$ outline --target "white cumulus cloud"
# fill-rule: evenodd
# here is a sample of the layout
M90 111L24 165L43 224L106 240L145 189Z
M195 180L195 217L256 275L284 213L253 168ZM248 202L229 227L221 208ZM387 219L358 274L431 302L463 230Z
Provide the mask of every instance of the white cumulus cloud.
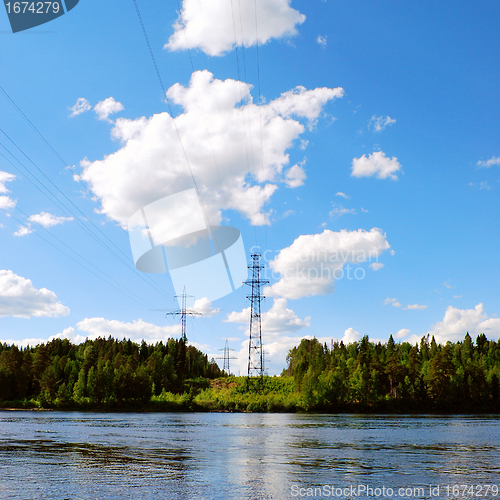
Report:
M270 310L261 314L262 322L262 329L266 334L267 337L275 337L283 334L297 331L310 325L310 317L305 317L304 319L300 319L295 312L287 307L287 300L284 298L275 298L272 306ZM250 316L250 306L238 312L236 311L231 312L226 318L226 322L249 324ZM266 342L266 349L269 347Z
M379 262L375 262L369 265L369 266L372 270L377 271L384 267L384 264Z
M344 215L349 214L357 214L356 210L354 209L350 209L346 208L341 204L332 203L332 209L329 213L329 216L333 218L338 218Z
M372 128L376 132L381 132L387 127L397 122L396 121L396 120L391 118L388 116L385 117L381 116L376 117L378 116L373 115L368 124L368 128Z
M193 306L189 309L198 313L207 318L217 314L220 312L220 309L212 307L211 302L205 297L196 300Z
M345 330L343 338L340 340L346 345L352 343L357 342L361 339L361 335L355 330L352 327Z
M323 36L319 35L316 40L318 44L324 48L327 46L327 36Z
M256 44L262 45L274 38L279 38L296 35L296 26L302 24L305 20L305 16L296 10L290 7L291 0L270 0L255 2L255 0L240 0L236 1L222 0L183 0L180 16L174 26L174 33L163 48L171 50L182 50L198 48L210 56L219 56L237 46L249 47Z
M16 176L7 172L1 171L0 172L0 209L8 210L15 207L16 201L12 200L9 196L1 193L9 193L10 191L6 188L6 183L14 180Z
M414 305L408 304L407 307L403 308L406 310L423 310L427 308L429 306L425 305L413 304Z
M103 120L112 121L108 119L109 115L122 111L124 107L121 103L116 101L113 97L111 97L99 102L95 105L94 110L99 120Z
M273 272L280 275L280 280L266 288L263 293L272 296L279 296L291 299L296 299L307 296L332 293L334 289L334 280L343 278L352 279L361 276L350 265L358 266L362 263L374 259L378 259L379 255L390 247L385 235L377 227L367 231L360 229L356 231L342 230L338 232L327 230L319 234L301 235L288 247L280 251L274 260L269 264Z
M481 161L481 160L477 162L477 166L486 168L490 168L492 166L500 165L500 157L496 157L494 156L488 160L484 161Z
M0 195L0 209L2 209L7 210L15 207L16 203L16 201L11 199L10 197L4 195Z
M130 216L151 202L193 187L192 172L196 180L204 207L212 224L221 222L221 209L235 209L255 225L269 224L269 213L262 210L277 188L277 181L299 186L305 176L298 165L289 170L287 179L282 170L290 163L287 151L306 129L299 119L305 119L309 125L314 123L326 103L343 95L343 89L318 88L310 91L299 87L266 104L257 105L252 102L249 85L233 80L217 81L209 71L200 71L193 74L188 88L176 83L166 92L172 103L183 107L183 112L174 119L166 112L156 114L149 118L142 117L134 120L118 118L112 130L112 136L122 142L122 148L98 161L82 160L83 171L80 178L87 182L107 213L126 228Z
M84 98L78 98L75 104L70 108L69 108L72 113L68 116L72 117L76 116L90 110L92 107L88 101Z
M353 158L351 177L368 177L375 176L380 179L391 178L393 181L398 179L396 172L401 171L401 166L396 157L390 158L386 157L384 152L380 151L373 153L367 157L364 155L359 158Z
M67 221L72 221L74 217L62 217L56 216L47 212L40 212L42 213L30 215L29 219L30 221L38 224L45 228L49 228L59 224L61 224Z
M446 343L448 340L452 342L462 341L467 331L473 338L483 332L489 340L498 340L500 337L500 318L490 317L486 314L483 304L479 303L472 309L459 309L449 305L446 311L443 320L433 325L429 332L431 336L433 335L438 343Z
M303 169L300 165L294 165L285 172L285 182L288 188L293 188L298 187L303 185L306 175Z
M401 307L401 303L395 298L391 298L387 297L384 302L383 304L386 305L390 304L395 307Z
M410 332L410 330L408 329L400 329L397 333L393 335L394 338L399 339L406 337L407 337Z
M55 293L45 288L36 289L30 280L17 275L10 270L0 270L0 317L10 316L27 318L34 317L56 317L69 315L70 311L69 308L58 302Z
M23 226L23 225L18 226L18 230L13 233L15 237L21 237L29 234L33 232L32 228L31 230L31 226L29 223Z
M76 324L76 330L72 327L67 328L62 332L50 338L67 338L75 343L81 343L87 338L94 340L99 337L106 338L110 336L116 339L121 339L125 338L137 342L144 340L149 343L165 342L174 335L178 335L181 331L181 325L161 326L146 322L141 319L130 322L125 322L117 320L108 320L104 318L95 317L93 318L86 318Z
M338 192L337 191L336 196L338 196L342 197L346 199L350 199L350 196L349 196L342 192Z

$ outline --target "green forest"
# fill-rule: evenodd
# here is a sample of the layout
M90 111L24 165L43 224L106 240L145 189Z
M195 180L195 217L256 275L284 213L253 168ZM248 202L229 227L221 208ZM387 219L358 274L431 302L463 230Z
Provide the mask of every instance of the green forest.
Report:
M63 338L33 347L19 348L15 345L0 344L0 408L81 409L116 411L190 411L325 412L440 412L453 413L500 412L500 342L488 340L483 333L474 342L468 333L462 342L437 344L433 338L423 337L418 345L396 343L391 336L386 344L370 342L366 335L361 341L345 345L341 343L323 344L315 339L305 339L288 353L287 364L281 375L251 381L250 388L246 377L234 377L220 370L217 364L196 348L174 339L152 345L135 343L130 340L96 339L76 345Z
M315 340L302 340L301 344L289 352L286 374L294 377L295 390L303 394L307 407L327 411L341 411L347 408L376 411L441 411L457 413L483 411L499 412L500 408L500 342L490 341L481 333L474 344L468 332L462 342L437 344L434 338L423 337L418 346L406 342L395 344L392 334L385 345L371 343L366 335L360 342L345 345L341 342L332 344L331 349Z

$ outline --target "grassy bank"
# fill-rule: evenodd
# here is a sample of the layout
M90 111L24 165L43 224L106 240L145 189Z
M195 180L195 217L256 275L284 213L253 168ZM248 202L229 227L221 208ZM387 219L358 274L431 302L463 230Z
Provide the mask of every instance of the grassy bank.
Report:
M304 404L301 394L295 392L293 377L265 377L263 387L258 390L247 392L247 377L227 377L210 380L190 380L186 382L186 391L182 394L176 394L164 390L158 395L153 395L148 402L131 402L110 400L99 403L94 402L89 398L82 398L78 401L71 399L61 399L33 398L20 401L0 401L0 409L7 409L81 411L201 411L228 412L288 412L307 411L308 407Z

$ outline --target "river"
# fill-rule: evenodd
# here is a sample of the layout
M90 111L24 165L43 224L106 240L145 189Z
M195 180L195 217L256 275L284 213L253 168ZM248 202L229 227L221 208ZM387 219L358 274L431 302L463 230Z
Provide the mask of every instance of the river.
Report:
M408 416L196 413L101 413L0 411L0 498L29 500L176 499L258 500L304 498L500 498L500 418L496 416Z

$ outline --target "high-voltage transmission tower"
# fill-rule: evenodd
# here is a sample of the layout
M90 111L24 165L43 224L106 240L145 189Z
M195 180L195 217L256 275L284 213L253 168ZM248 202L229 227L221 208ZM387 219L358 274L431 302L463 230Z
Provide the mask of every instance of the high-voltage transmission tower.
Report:
M184 392L184 380L186 368L186 346L187 342L186 327L186 320L187 316L201 316L201 313L186 309L186 301L187 297L194 297L186 295L186 290L184 286L182 297L182 306L181 310L167 313L167 316L181 316L181 338L179 342L179 346L178 367L180 391ZM174 296L177 298L180 296Z
M251 278L244 283L251 287L251 294L246 297L250 300L251 308L249 331L249 351L248 364L247 391L254 389L259 390L263 389L264 364L261 322L261 300L266 297L261 296L261 287L270 281L260 279L260 271L265 267L260 265L260 253L251 254L252 264L248 267L251 271Z
M230 356L230 352L235 350L230 348L229 347L227 338L225 344L225 349L219 349L224 351L223 358L218 357L217 359L223 359L223 371L225 371L229 376L230 374L230 359L237 359L236 357L232 356Z

